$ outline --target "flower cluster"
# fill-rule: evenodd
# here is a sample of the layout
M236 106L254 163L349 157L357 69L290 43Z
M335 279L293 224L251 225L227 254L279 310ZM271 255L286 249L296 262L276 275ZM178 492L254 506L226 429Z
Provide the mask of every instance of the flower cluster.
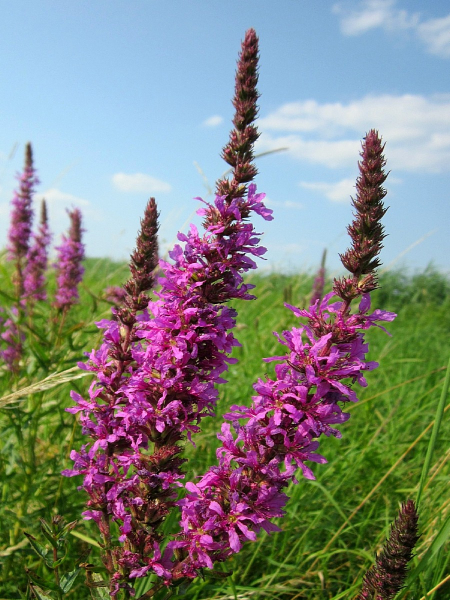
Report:
M284 514L282 509L288 498L282 491L291 480L297 483L295 473L299 468L307 479L314 479L314 474L306 462L325 463L325 458L317 453L320 435L341 437L341 433L332 426L345 422L350 416L343 412L340 403L358 400L352 384L366 385L364 373L375 368L377 363L365 360L368 347L361 332L381 321L393 321L395 314L378 310L370 313L370 295L364 295L355 314L343 315L344 302L331 302L331 293L305 311L289 306L296 316L308 319L309 324L296 327L277 338L288 349L285 355L265 359L281 361L275 368L276 378L258 381L253 387L257 393L250 407L236 406L226 416L219 439L223 442L218 451L219 465L210 469L197 483L185 484L189 494L181 501L183 533L182 540L174 542L174 547L184 549L188 556L176 567L177 574L193 578L201 567L212 567L214 562L224 560L239 550L246 539L254 540L257 532L262 528L269 532L278 529L269 521ZM316 332L324 329L330 332L321 335Z
M68 236L63 235L61 245L56 248L58 257L55 265L57 273L57 290L55 295L54 304L57 309L67 311L72 305L76 303L79 297L78 290L78 286L82 279L84 271L82 264L84 257L84 246L81 240L81 235L83 230L81 226L81 211L76 208L68 212L71 223Z
M45 272L47 268L48 258L48 249L51 239L51 234L49 229L46 205L45 200L42 200L40 224L38 231L33 237L33 242L27 253L27 260L24 272L24 288L25 298L29 300L46 300L47 296L45 286Z
M218 394L215 384L224 382L222 375L232 361L228 355L237 342L230 330L234 327L236 312L222 303L234 298L251 299L249 292L252 286L243 282L242 273L257 266L250 256L260 256L265 252L252 225L242 217L253 212L271 220L271 212L262 203L264 195L256 193L255 185L250 185L247 197L228 201L222 196L198 211L209 223L203 237L192 224L188 235L179 234L179 240L185 242L184 249L177 245L171 253L172 264L159 261L165 275L160 279L161 289L141 315L131 334L135 340L124 357L124 332L115 319L97 324L106 331L101 349L91 352L90 361L83 367L97 374L88 401L73 393L78 406L68 410L80 413L84 432L96 441L71 454L75 467L65 475L84 475L83 486L90 498L85 516L97 522L104 536L108 536L108 517L118 522L124 546L113 553L113 563L106 566L118 570L117 582L125 573L132 577L141 576L153 568L160 551L157 527L171 510L182 473L179 440L197 431L202 418L212 415ZM119 360L124 367L117 370Z
M281 362L275 368L276 379L259 380L253 387L257 393L250 407L233 406L219 435L222 445L218 451L219 465L211 468L197 483L190 482L185 485L189 493L181 500L183 533L168 547L177 551L178 558L172 569L172 578L194 578L202 567L212 568L215 561L222 561L239 551L244 540L254 540L261 527L269 532L276 529L270 519L282 516L287 498L283 491L290 481L297 482L295 474L299 468L307 479L314 479L314 474L306 462L325 463L325 458L316 452L319 446L318 438L322 435L340 437L341 433L332 426L345 422L349 417L341 408L346 402L358 400L353 385L367 386L364 373L378 367L377 363L367 360L368 345L364 339L364 331L379 323L392 321L396 314L380 310L370 311L370 296L366 289L375 285L373 270L378 263L376 257L380 249L381 226L379 220L384 213L381 185L385 178L384 172L378 173L380 165L384 166L383 148L377 133L372 130L364 139L357 198L353 203L357 212L353 226L349 230L353 245L343 258L343 265L352 264L353 278L334 282L334 291L317 300L307 310L286 305L298 317L306 319L307 323L275 335L288 352L265 360ZM359 309L351 313L351 300L360 296ZM337 294L342 300L331 302ZM373 148L378 153L373 161ZM358 259L365 264L358 267Z
M150 286L156 253L156 207L149 203L130 267L133 275L124 287L126 294L123 306L113 309L113 320L98 323L104 330L104 342L100 349L91 353L89 362L83 367L98 374L90 390L89 401L73 393L78 405L70 411L80 412L84 433L92 437L94 442L71 454L75 464L65 475L84 474L83 487L89 494L88 509L83 515L96 521L103 537L105 553L103 560L111 576L110 591L115 595L120 588L131 590L128 577L140 577L153 570L166 579L170 578L167 559L161 556L159 526L173 509L182 475L181 440L199 430L200 420L213 414L217 398L216 384L224 382L222 375L232 361L228 354L238 343L230 330L234 327L236 312L223 304L232 299L252 299L251 285L243 282L242 274L256 267L253 257L262 256L266 250L259 245L259 238L248 218L255 213L270 221L271 213L262 202L264 194L257 194L255 185L247 186L256 171L252 163L252 145L258 134L251 123L256 115L257 81L258 40L254 30L248 30L244 41L236 75L235 126L225 150L233 171L232 181L222 180L217 185L218 193L213 204L207 203L198 212L204 219L204 235L192 224L188 234L178 236L184 247L177 245L170 254L173 263L159 261L164 276L159 280L161 288L151 303L142 292ZM110 519L119 524L121 546L111 546Z
M315 478L309 462L327 462L317 451L321 435L341 437L335 426L350 418L343 410L344 403L357 401L354 385L366 386L364 375L378 364L367 360L368 347L363 334L370 327L394 320L395 314L380 310L370 311L370 291L377 287L374 271L384 235L380 220L383 215L384 147L375 130L365 136L354 208L357 215L349 231L353 245L341 258L352 277L334 281L333 291L321 299L323 288L308 310L286 305L307 322L277 336L286 353L266 360L278 362L274 378L260 379L254 386L256 394L250 407L232 406L219 436L218 465L210 468L196 483L186 483L186 497L176 500L184 478L181 440L198 432L203 418L213 415L218 396L217 385L224 382L223 374L234 360L229 355L238 343L232 332L237 312L225 304L231 299L252 299L252 285L245 283L242 274L256 267L254 259L266 253L249 218L255 212L268 221L272 218L254 184L253 145L259 135L252 122L256 118L258 41L254 30L247 31L236 74L234 127L222 156L232 166L233 178L218 180L215 200L197 211L204 218L202 235L193 224L169 255L173 262L159 261L163 275L153 301L145 294L152 287L157 254L157 211L153 200L148 203L131 264L131 279L125 284L123 305L113 308L113 318L96 324L105 331L101 347L91 352L87 363L79 366L96 374L87 399L72 391L76 406L67 410L79 416L83 431L92 440L71 453L74 468L64 471L65 476L83 475L82 487L89 495L84 518L96 521L103 539L103 562L110 576L109 591L114 597L122 589L133 595L132 580L152 573L157 576L151 595L163 585L176 585L197 577L202 569L239 551L244 540L255 540L259 530L277 531L272 519L283 516L287 497L284 490L300 468L305 478ZM167 544L159 527L178 505L181 509L180 531ZM112 539L111 522L118 526L120 546ZM358 309L351 311L351 302L359 297Z
M12 207L10 225L8 236L8 259L16 264L15 281L17 296L19 299L24 292L23 271L25 258L29 249L29 245L32 232L32 226L33 214L32 201L35 187L39 182L33 164L33 157L31 144L27 143L25 153L25 164L23 172L17 176L19 183L19 190L15 191L12 201Z
M0 357L7 367L9 371L16 374L19 369L19 362L21 358L25 336L18 326L19 311L14 305L11 309L11 315L5 318L3 317L4 309L0 307L0 328L2 332L0 336L3 343L2 344L5 348L0 348Z

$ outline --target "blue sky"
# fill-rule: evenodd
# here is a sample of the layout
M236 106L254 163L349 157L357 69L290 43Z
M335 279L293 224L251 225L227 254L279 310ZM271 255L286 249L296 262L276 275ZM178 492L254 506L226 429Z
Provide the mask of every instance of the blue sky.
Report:
M339 267L338 255L349 245L345 227L351 219L350 196L354 191L360 140L371 127L379 130L385 140L388 165L386 233L382 263L419 269L431 264L450 270L450 197L450 7L447 1L383 0L312 2L305 0L76 0L0 0L0 69L2 84L0 103L0 245L5 245L15 173L22 168L24 144L31 140L41 182L36 199L46 196L56 243L67 224L66 207L78 206L83 210L87 255L128 258L148 196L156 196L161 214L161 244L164 249L173 244L178 229L185 230L199 204L192 198L207 195L204 176L211 187L227 167L219 157L230 130L236 58L246 29L254 26L260 38L260 111L258 152L286 148L258 159L257 189L267 194L268 205L274 210L274 222L256 222L268 250L265 268L290 270L316 267L326 246L331 270Z

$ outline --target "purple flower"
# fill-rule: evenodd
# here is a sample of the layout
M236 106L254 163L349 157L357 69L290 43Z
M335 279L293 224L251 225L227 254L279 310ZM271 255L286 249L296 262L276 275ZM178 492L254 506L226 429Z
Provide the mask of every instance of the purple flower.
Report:
M58 255L56 266L57 290L55 296L54 304L57 309L67 311L71 306L77 302L79 297L78 290L78 286L82 279L84 271L82 264L84 257L84 246L81 240L83 230L81 226L81 211L78 209L74 209L68 212L71 223L68 235L63 235L61 245L56 248Z
M11 308L11 317L3 318L4 310L0 307L0 336L1 340L0 351L0 357L4 362L9 370L13 373L18 373L19 369L19 363L23 350L23 343L25 340L25 336L19 328L18 324L19 312L16 306ZM4 348L1 346L7 346Z
M23 271L25 258L29 249L29 244L32 232L32 226L33 214L32 201L35 187L39 182L33 164L32 148L30 143L27 143L25 153L25 165L22 174L16 175L19 182L19 190L15 191L11 204L12 204L11 220L8 235L8 259L16 264L16 272L14 278L18 299L23 295Z
M38 232L33 237L33 243L28 250L26 264L24 271L24 290L26 299L31 300L46 300L47 295L45 288L45 272L47 268L48 256L48 249L51 239L51 235L48 224L46 204L43 199L41 209L41 218Z
M350 233L354 244L343 260L345 266L350 265L354 278L335 283L333 292L319 298L306 310L287 305L297 317L306 318L307 322L275 336L285 348L285 354L265 359L279 362L275 368L275 379L260 380L253 386L257 393L250 407L233 405L224 418L232 424L222 424L221 445L217 452L219 464L212 468L196 483L186 482L187 495L178 503L182 510L180 539L187 552L174 563L173 577L194 577L199 567L227 559L231 554L239 551L243 541L254 538L260 529L274 531L271 519L282 516L287 498L283 491L290 481L297 483L296 472L299 468L306 479L314 479L314 474L308 463L325 463L326 459L317 452L320 435L340 437L340 432L331 426L347 421L349 417L341 408L345 403L358 401L354 385L366 386L365 373L377 367L377 363L367 360L368 345L364 339L364 332L379 321L392 321L396 315L379 309L370 314L370 296L367 291L376 280L372 271L378 264L377 256L383 234L379 220L386 210L381 206L384 158L380 156L382 148L375 131L369 133L363 145L363 160L358 187L359 199L353 203L357 211ZM352 314L350 309L352 299L361 296L358 310ZM208 525L208 541L202 546L201 533ZM331 302L337 294L343 301ZM202 553L202 564L196 559ZM197 553L193 559L193 546Z
M328 250L324 249L322 257L321 266L318 271L314 280L313 285L312 294L310 304L313 305L317 302L321 300L324 294L325 278L325 264L327 251Z
M206 230L202 236L193 225L188 234L178 234L185 247L177 245L170 254L174 263L160 262L163 273L155 300L148 302L148 307L137 316L133 325L128 327L121 323L120 312L115 313L119 320L104 320L97 325L104 330L104 342L100 349L91 353L89 362L83 367L97 374L89 393L89 401L73 394L78 406L69 411L79 413L83 432L92 438L92 443L73 453L74 467L64 475L84 475L83 486L89 496L87 517L103 523L94 511L100 511L118 523L124 548L142 557L128 574L137 577L156 567L141 549L152 548L161 538L156 528L173 508L176 494L183 476L180 440L197 432L202 419L213 414L218 395L215 384L224 382L222 375L233 361L228 355L238 343L230 331L235 325L236 312L223 304L232 298L252 299L251 285L244 283L242 273L257 267L250 256L259 257L265 252L253 227L246 219L254 211L268 219L272 218L262 203L264 195L256 193L256 187L250 184L247 197L228 201L219 195L213 204L207 204L199 211L205 218ZM211 565L207 551L201 549L209 540L209 533L201 533L185 550L199 566ZM231 515L228 519L227 538L237 544L236 531L254 537L245 523ZM212 511L210 526L220 519L217 512ZM220 553L223 544L210 546Z

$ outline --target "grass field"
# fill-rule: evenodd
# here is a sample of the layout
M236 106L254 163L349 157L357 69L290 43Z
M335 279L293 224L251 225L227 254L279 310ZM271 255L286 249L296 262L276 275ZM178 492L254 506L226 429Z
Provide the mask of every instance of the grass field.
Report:
M380 362L380 368L368 374L368 388L361 390L359 403L349 408L351 419L340 427L343 439L325 438L319 448L329 464L315 466L316 482L301 480L299 485L290 487L286 518L279 522L282 532L271 536L261 534L256 543L250 543L224 567L233 576L215 580L207 575L193 583L186 593L188 599L206 598L351 599L357 594L362 578L385 537L402 501L417 497L421 475L445 379L450 347L450 281L431 269L414 277L390 272L381 277L382 288L373 294L373 307L395 311L399 317L388 326L391 338L379 329L369 331L370 359ZM36 307L34 322L29 324L29 344L26 367L17 378L0 366L0 490L2 497L0 512L0 599L19 599L26 588L25 566L41 574L46 570L23 534L23 530L39 538L39 516L48 519L57 512L70 521L80 518L85 494L76 490L80 482L59 476L62 469L70 467L69 451L82 445L81 432L74 416L63 410L72 404L69 394L72 389L84 394L92 379L73 369L62 379L53 375L70 369L101 340L94 322L109 315L110 305L101 297L106 286L122 283L127 276L127 266L106 260L89 259L79 305L74 308L63 325L53 321L46 305ZM284 301L299 306L307 305L312 284L311 274L286 275L253 276L257 301L235 304L239 314L236 334L242 345L233 352L240 362L230 368L215 419L205 421L202 433L196 438L197 447L186 446L189 480L214 463L221 415L233 404L249 404L253 382L273 370L273 364L263 363L261 358L281 353L273 332L289 328L298 321L283 305ZM412 568L413 579L405 597L420 598L438 586L428 598L441 599L450 598L448 538L450 529L448 482L448 412L446 408L424 483L419 510L421 536ZM88 562L98 563L97 532L90 522L80 521L70 537L67 563L73 566L88 548L92 551ZM75 600L89 597L81 575L69 594ZM1 260L1 290L8 290L9 267ZM36 388L14 395L17 391L34 384Z

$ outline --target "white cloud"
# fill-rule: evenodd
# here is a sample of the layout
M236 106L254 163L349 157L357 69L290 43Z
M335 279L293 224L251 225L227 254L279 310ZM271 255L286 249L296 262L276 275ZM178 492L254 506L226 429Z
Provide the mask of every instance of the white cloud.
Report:
M44 192L35 194L33 202L34 202L35 218L37 219L40 212L40 203L44 198L47 205L50 223L52 228L63 229L66 227L67 219L67 210L76 207L81 210L84 221L89 220L101 221L103 218L102 212L95 208L89 200L64 192L57 188L49 188Z
M291 209L300 210L304 209L304 205L299 202L287 200L282 201L269 199L267 196L264 200L264 204L269 207L277 207Z
M428 52L444 58L450 58L450 13L448 16L441 18L431 19L420 24L417 30L419 37L427 46Z
M56 188L51 188L42 193L35 194L35 202L38 201L39 202L45 198L47 205L52 206L59 206L63 205L81 207L79 208L91 206L91 203L87 200L62 191Z
M205 120L203 123L204 126L209 127L216 127L220 125L224 120L222 116L218 115L213 115Z
M372 29L381 28L388 32L398 33L399 30L411 30L425 45L427 52L443 58L450 58L450 14L441 18L422 20L419 13L410 13L406 10L397 8L397 0L362 0L356 7L352 8L341 2L334 5L331 11L340 16L340 27L343 34L349 36L361 35Z
M340 140L336 141L324 140L306 140L302 137L298 135L279 136L263 133L260 138L258 144L258 149L271 150L283 146L287 148L287 154L299 160L324 165L331 168L345 167L355 161L358 156L358 151L360 144L358 140Z
M129 193L140 193L144 194L161 193L166 193L170 192L172 188L170 184L149 175L141 173L130 174L120 173L113 174L112 180L114 185L118 190Z
M303 188L321 193L327 198L333 202L340 203L349 203L350 197L355 195L355 179L346 178L334 183L316 182L300 182L300 186Z
M372 29L380 27L388 31L396 31L416 27L419 21L419 15L416 13L410 16L406 10L400 10L395 7L397 0L364 0L358 4L358 8L347 9L343 3L335 4L332 9L335 14L342 15L340 23L341 30L344 35L359 35Z
M373 127L378 129L387 143L386 152L390 168L408 171L437 172L450 170L450 95L421 96L408 94L400 96L387 95L369 96L344 104L339 102L320 104L313 100L285 104L272 113L260 120L260 127L263 132L258 147L263 150L286 146L290 155L296 159L324 165L332 168L354 166L358 157L361 136Z

